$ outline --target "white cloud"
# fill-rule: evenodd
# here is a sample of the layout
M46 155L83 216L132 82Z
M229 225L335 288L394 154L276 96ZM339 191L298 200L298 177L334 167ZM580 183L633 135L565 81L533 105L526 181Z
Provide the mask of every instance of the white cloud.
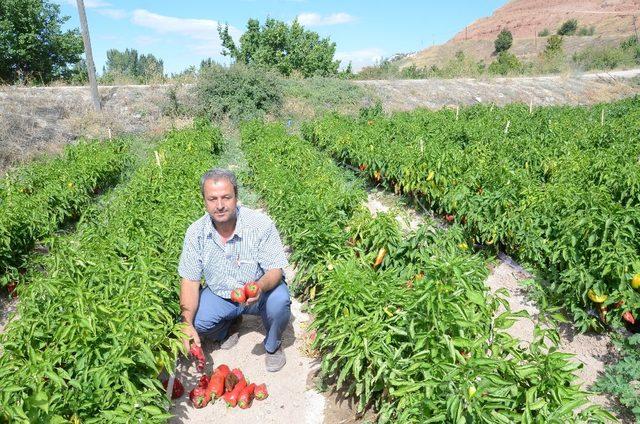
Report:
M302 13L297 16L297 19L299 23L305 26L321 26L341 24L349 23L354 21L356 19L354 17L346 13L340 12L341 13L336 13L325 16L323 16L317 13Z
M102 15L107 16L114 19L123 19L127 17L128 13L125 11L121 9L112 9L109 8L105 9L97 9L96 12Z
M187 43L186 46L193 52L204 55L219 55L222 50L221 41L217 33L218 22L214 20L203 19L180 18L169 16L160 15L143 9L137 9L133 11L132 22L137 25L151 29L160 34L172 34L189 38L198 43ZM241 31L229 25L229 31L234 40L240 39Z
M336 52L335 57L341 61L341 67L344 68L351 62L353 71L356 72L360 70L365 66L369 66L381 61L383 57L383 51L379 48L369 48L347 52Z

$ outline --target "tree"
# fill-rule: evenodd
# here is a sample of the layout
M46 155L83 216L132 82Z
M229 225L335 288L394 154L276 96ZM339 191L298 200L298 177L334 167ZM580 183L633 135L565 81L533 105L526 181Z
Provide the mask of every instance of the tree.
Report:
M143 82L147 82L151 80L164 77L163 61L157 58L152 54L140 55L136 49L126 49L123 52L116 49L111 49L107 51L107 60L103 70L104 76L108 79L114 79L117 77L124 77Z
M315 75L328 76L337 74L339 62L333 59L335 53L336 45L327 38L322 38L315 32L307 30L295 20L290 26L284 22L268 18L262 27L257 19L250 19L247 24L247 29L240 39L240 46L236 45L229 33L228 25L218 27L218 32L224 49L223 54L229 56L237 62L253 66L260 66L276 70L285 75L290 75L294 72L298 72L306 78Z
M565 21L557 31L557 35L563 36L568 35L573 35L576 33L578 26L578 21L575 19L571 19L566 21Z
M62 31L61 27L70 17L60 15L60 6L56 4L51 4L46 0L0 0L0 80L6 83L22 82L34 79L44 83L63 77L69 72L68 65L79 62L83 51L82 37L77 29Z
M509 30L503 29L499 34L496 39L494 43L496 53L500 53L508 50L512 46L513 38L512 34Z

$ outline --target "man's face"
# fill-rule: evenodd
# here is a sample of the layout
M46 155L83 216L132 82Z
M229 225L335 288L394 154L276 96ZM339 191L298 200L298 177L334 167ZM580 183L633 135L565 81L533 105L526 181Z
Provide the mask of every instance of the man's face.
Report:
M236 216L236 211L237 201L232 184L227 179L220 179L218 180L207 180L204 185L204 200L206 209L215 224L223 224L234 220Z

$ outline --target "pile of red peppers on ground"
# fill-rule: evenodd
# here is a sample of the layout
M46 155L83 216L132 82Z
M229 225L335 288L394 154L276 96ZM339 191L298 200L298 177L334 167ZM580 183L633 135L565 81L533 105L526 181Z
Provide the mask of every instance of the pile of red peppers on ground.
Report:
M195 408L202 408L219 398L223 398L228 407L234 407L238 406L242 409L246 409L250 407L254 399L263 400L268 397L268 392L265 384L261 384L249 383L240 369L236 368L231 370L227 365L223 364L218 366L210 376L205 373L201 376L197 386L189 392L189 397L192 403ZM197 360L196 369L200 372L204 371L205 359L201 346L192 345L190 353ZM172 399L176 399L180 397L184 394L184 388L181 382L176 378L174 382L172 394ZM163 383L165 389L167 386L167 379Z

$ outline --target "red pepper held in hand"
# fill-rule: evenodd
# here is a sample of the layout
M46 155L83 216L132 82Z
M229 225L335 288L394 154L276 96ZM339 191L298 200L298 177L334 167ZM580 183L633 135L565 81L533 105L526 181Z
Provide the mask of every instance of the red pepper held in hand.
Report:
M195 358L197 362L196 365L196 369L201 373L204 369L206 361L203 351L201 347L195 344L192 344L190 350L190 354Z
M238 303L245 303L246 301L246 297L245 292L243 288L237 288L239 289L234 289L231 293L231 301Z
M258 285L254 282L253 281L245 284L244 287L245 297L248 299L255 297L258 295L259 289Z

